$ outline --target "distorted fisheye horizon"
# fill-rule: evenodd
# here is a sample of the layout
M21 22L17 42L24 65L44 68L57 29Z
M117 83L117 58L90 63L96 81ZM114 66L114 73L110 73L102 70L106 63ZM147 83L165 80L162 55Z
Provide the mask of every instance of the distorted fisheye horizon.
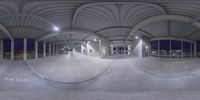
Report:
M200 0L0 0L0 100L199 100L200 94Z

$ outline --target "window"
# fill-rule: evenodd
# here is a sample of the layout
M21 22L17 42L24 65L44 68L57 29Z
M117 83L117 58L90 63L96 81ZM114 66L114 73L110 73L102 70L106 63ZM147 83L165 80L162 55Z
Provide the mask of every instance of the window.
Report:
M189 42L183 42L183 56L186 57L190 57L191 55L191 49L190 51L191 47L191 43Z
M167 40L167 39L165 40L156 40L150 41L151 49L151 55L154 56L167 57L167 58L171 56L173 58L179 58L183 56L184 57L192 57L194 53L194 43L188 41L182 40ZM200 57L200 41L198 42L197 43L197 51ZM170 46L170 41L171 41L171 47ZM158 44L159 42L159 46ZM170 51L170 47L171 49Z
M181 47L181 41L177 40L171 40L171 56L175 58L180 57L181 57L182 52Z
M15 39L14 42L14 51L15 59L23 59L24 47L24 39Z
M154 56L158 56L158 40L155 40L150 42L151 46L151 55Z
M169 54L170 50L170 40L160 40L159 44L160 42L160 56L163 57L170 57L170 52Z
M29 59L33 59L35 56L35 49L34 51L35 47L34 40L30 39L27 39L27 58Z
M4 39L3 42L3 46L4 50L3 48L4 53L5 54L3 54L5 59L10 59L11 57L11 40L9 39Z

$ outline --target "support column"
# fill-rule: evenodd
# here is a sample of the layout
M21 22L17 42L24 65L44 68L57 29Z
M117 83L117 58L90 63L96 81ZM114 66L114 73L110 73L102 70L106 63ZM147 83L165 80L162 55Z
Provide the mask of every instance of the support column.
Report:
M195 41L194 46L194 57L198 56L197 55L197 43Z
M49 56L53 55L51 53L51 46L53 45L49 44Z
M148 41L146 49L147 49L148 55L147 55L149 58L150 54L150 48L151 50L150 45L150 41Z
M46 42L43 42L43 58L46 58Z
M58 54L58 47L56 45L56 54Z
M100 57L104 57L110 55L110 50L109 52L110 48L110 43L107 39L103 38L102 37L99 41L99 45L100 51L99 50L100 54L99 52L100 56ZM86 47L86 49L87 49L87 48Z
M181 58L183 58L183 41L181 41Z
M171 39L170 41L170 45L169 43L170 47L169 52L170 58L172 58L171 51Z
M151 41L149 41L149 56L152 56L152 52Z
M3 40L1 40L0 51L1 49L0 53L2 60L4 57L3 54L4 56L3 52L4 54L3 49Z
M143 56L143 43L141 42L143 42L141 38L139 41L139 45L138 43L139 47L139 58L142 58Z
M191 59L193 57L192 50L192 42L190 42L190 53Z
M54 50L55 48L54 52L56 53L53 54L57 55L56 48L57 50L57 46L55 44Z
M160 57L160 40L158 40L158 57Z
M35 41L35 59L38 59L38 41Z
M53 43L53 55L55 55L55 45Z
M11 40L11 60L14 60L14 40Z
M24 60L27 60L27 38L24 38L24 42L23 46L24 44L23 48L24 46L24 51L23 56Z

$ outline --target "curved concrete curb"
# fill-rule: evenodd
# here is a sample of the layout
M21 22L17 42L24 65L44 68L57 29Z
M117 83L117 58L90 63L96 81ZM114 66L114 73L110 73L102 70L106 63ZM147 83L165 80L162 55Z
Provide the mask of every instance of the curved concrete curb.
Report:
M194 75L193 73L195 73L197 71L199 71L194 69L193 70L186 72L185 72L178 74L170 75L166 75L154 72L150 71L149 72L146 68L145 70L144 64L143 66L140 62L137 66L139 66L137 68L146 73L150 74L150 75L162 78L175 78L186 77Z
M105 74L105 72L109 69L111 64L113 63L111 61L110 64L106 67L104 71L93 77L83 81L71 82L63 82L57 81L47 78L35 70L31 65L26 62L25 62L29 68L33 71L34 74L40 78L45 80L45 81L57 83L62 84L67 84L65 85L70 84L79 84L88 82L99 78L104 74Z

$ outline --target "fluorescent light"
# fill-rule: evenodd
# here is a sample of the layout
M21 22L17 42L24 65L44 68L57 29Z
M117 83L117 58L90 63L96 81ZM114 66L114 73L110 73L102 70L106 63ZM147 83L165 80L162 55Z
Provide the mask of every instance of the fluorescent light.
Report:
M54 31L59 31L60 29L58 27L54 26Z
M135 36L135 39L139 39L139 37L137 36Z
M97 41L97 39L93 39L93 41Z

